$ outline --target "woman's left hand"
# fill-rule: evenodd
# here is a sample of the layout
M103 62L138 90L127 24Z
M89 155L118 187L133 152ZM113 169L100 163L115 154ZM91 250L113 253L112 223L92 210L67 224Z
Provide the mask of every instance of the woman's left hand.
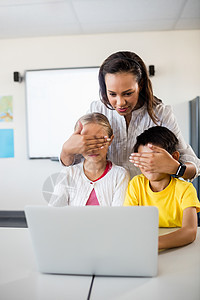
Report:
M149 152L136 153L132 153L129 158L129 161L135 165L135 166L143 169L148 172L157 173L175 174L178 168L179 164L179 162L175 159L164 149L160 147L150 144L148 144Z

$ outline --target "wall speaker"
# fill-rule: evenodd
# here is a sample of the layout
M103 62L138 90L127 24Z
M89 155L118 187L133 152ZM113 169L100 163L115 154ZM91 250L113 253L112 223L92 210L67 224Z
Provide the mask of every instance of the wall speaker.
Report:
M14 72L13 75L14 82L22 82L23 79L19 72Z
M149 76L154 76L155 74L155 66L153 65L149 65Z

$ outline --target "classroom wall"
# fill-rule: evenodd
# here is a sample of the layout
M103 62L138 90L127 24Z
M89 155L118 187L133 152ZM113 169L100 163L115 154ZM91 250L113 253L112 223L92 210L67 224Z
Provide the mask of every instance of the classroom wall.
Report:
M154 89L154 94L160 98L167 104L173 105L176 114L186 141L189 140L188 100L195 98L200 92L200 30L192 31L172 31L133 33L72 36L46 37L35 38L0 40L0 95L12 95L14 104L14 119L12 123L1 123L0 128L14 128L15 158L0 159L0 210L22 210L26 204L46 204L42 192L44 181L51 175L59 171L60 167L59 163L46 160L28 160L27 153L26 116L25 93L25 86L24 82L20 83L13 82L13 72L18 71L23 74L25 70L35 69L92 66L100 65L103 60L113 52L121 50L130 50L135 52L143 58L147 65L154 64L156 72L155 77L151 77Z

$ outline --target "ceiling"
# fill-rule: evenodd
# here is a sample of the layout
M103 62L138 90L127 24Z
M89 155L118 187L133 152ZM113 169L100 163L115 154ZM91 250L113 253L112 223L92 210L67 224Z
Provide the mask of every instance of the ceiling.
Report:
M149 31L178 30L185 30L200 29L200 0L0 0L0 38L13 38L47 36L87 34L112 33L128 32Z

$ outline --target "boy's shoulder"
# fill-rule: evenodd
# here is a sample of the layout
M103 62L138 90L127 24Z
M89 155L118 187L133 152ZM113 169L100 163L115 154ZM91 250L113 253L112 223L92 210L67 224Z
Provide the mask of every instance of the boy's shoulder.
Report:
M173 181L175 185L175 189L177 189L184 190L189 188L190 189L195 189L195 188L191 182L187 181L184 181L186 180L180 178L176 178L172 177L172 181Z
M173 185L176 191L177 190L179 193L180 191L182 192L187 189L195 189L192 183L184 180L182 179L176 178L172 176L171 179L172 183L172 187ZM145 185L150 181L142 174L140 174L135 176L131 179L130 184L135 185Z
M143 184L147 181L149 180L142 174L140 174L135 176L131 179L130 183L133 184Z

